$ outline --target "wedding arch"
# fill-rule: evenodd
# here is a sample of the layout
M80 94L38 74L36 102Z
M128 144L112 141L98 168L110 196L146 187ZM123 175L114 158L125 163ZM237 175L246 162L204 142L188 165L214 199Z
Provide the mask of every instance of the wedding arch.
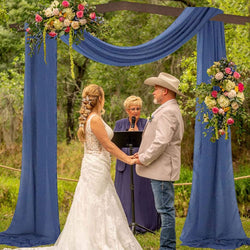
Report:
M29 55L30 50L26 39L23 130L22 172L21 176L19 194L15 212L10 227L4 232L0 233L0 244L14 245L20 247L50 244L55 242L60 232L58 212L57 189L57 108L56 98L57 70L57 45L55 39L46 39L47 51L47 64L44 63L44 53L42 49L31 57ZM223 138L213 143L209 140L209 136L203 137L204 125L200 121L198 113L195 125L194 159L193 168L193 182L188 213L181 237L183 244L193 247L234 248L250 243L243 230L238 211L234 185L232 162L230 132L228 141ZM104 42L86 32L84 33L85 40L78 45L74 44L73 48L80 53L93 60L106 64L120 66L126 66L142 64L152 62L164 57L174 52L197 34L197 84L209 81L206 70L215 62L226 56L224 32L224 24L220 19L223 12L219 9L200 7L187 7L179 15L173 24L157 37L141 45L130 47L119 47ZM68 37L64 36L60 39L68 44ZM162 11L157 6L154 11ZM127 2L124 8L132 4ZM100 4L99 11L104 7ZM201 108L197 104L197 111ZM120 8L109 5L113 8Z

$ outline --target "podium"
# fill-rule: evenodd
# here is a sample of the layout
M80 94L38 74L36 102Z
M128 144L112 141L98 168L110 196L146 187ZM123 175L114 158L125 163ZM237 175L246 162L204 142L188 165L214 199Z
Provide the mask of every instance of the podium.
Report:
M112 142L114 143L120 148L129 148L130 155L134 154L133 153L133 147L139 147L141 142L142 135L142 131L128 131L124 132L114 132L114 137L113 135ZM143 226L136 223L135 218L135 210L134 191L134 180L133 165L130 165L130 183L131 197L132 217L132 221L130 225L131 229L134 235L136 232L136 227L139 227L145 230L154 234L155 234L153 231Z

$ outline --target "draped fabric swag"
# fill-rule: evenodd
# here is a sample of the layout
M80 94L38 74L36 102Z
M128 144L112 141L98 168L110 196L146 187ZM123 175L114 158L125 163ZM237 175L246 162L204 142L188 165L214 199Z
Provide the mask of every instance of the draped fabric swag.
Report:
M44 62L42 49L32 57L28 56L29 49L26 42L25 96L24 101L23 139L22 170L18 200L15 213L10 226L5 232L0 233L0 244L14 245L20 247L41 245L54 243L59 234L59 226L57 197L56 154L57 150L56 139L57 132L56 127L56 40L47 39L47 66ZM226 141L222 138L216 143L211 143L208 137L203 138L204 127L197 118L195 130L194 168L192 192L187 219L181 236L182 244L197 247L232 248L249 243L243 229L237 209L232 168L231 147L230 139ZM197 70L198 74L197 83L209 80L205 70L217 60L226 55L225 49L224 28L222 23L208 20L212 17L222 13L220 9L202 7L196 8L191 7L185 9L172 25L161 34L152 40L141 45L130 47L119 47L104 42L84 32L85 40L78 45L74 44L73 48L80 53L91 59L108 65L125 66L144 64L163 58L175 51L198 33L198 44L197 48L198 66ZM68 45L68 37L60 38Z

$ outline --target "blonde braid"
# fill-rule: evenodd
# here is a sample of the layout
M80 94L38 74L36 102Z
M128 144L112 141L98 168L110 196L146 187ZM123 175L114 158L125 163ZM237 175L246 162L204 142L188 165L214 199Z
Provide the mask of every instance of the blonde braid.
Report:
M83 142L85 141L85 132L86 122L88 117L92 110L98 103L99 97L103 98L104 97L104 93L101 87L97 85L93 84L92 84L88 86L83 90L82 98L82 104L79 113L80 113L79 122L79 128L77 134L80 141Z

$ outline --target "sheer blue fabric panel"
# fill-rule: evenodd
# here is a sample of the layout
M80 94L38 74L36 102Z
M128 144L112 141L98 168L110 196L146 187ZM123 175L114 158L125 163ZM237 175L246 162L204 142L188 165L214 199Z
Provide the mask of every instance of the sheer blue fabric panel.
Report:
M233 249L249 244L249 240L246 236L242 226L239 214L238 209L235 191L233 170L232 166L231 143L230 133L228 141L222 138L215 143L210 142L211 132L204 138L205 125L199 120L202 120L200 111L196 118L195 132L194 155L192 189L188 212L184 227L180 238L183 245L199 248ZM222 22L209 21L198 34L197 39L197 84L204 82L209 83L209 78L206 71L214 62L226 57L224 30L224 26ZM200 110L200 105L197 105L197 111Z
M44 56L42 46L39 52L32 56L28 55L29 51L29 47L26 42L24 102L23 127L22 171L21 176L19 194L15 212L10 227L4 232L0 233L0 244L12 245L20 247L25 247L48 244L51 244L55 242L60 232L58 210L57 185L57 106L56 102L57 98L57 89L56 85L57 81L57 44L56 40L47 39L46 43L47 47L47 65L44 61Z
M155 38L148 42L137 46L127 47L115 46L104 42L97 38L92 36L88 32L84 32L84 36L85 40L78 45L74 44L73 47L79 53L95 61L110 65L121 66L129 66L143 64L155 61L165 57L177 50L197 33L209 19L218 14L222 13L220 9L199 7L198 8L190 7L184 10L178 18L174 21L172 25L161 34ZM68 36L61 37L62 41L68 44Z

